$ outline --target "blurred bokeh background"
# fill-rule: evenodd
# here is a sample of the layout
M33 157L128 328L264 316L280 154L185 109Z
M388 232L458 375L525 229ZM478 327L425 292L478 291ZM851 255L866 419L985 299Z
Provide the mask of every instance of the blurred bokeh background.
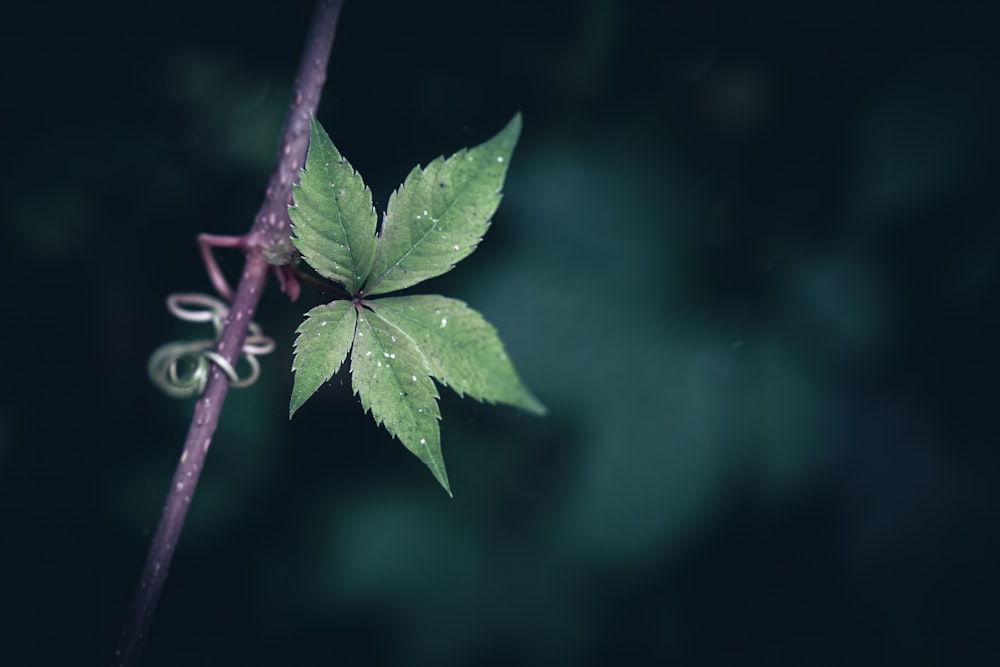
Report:
M1000 454L997 422L1000 247L997 195L997 11L989 3L587 0L411 3L346 0L319 116L339 147L371 184L380 210L412 165L484 140L521 109L525 125L494 226L475 255L423 289L467 300L497 326L525 381L551 409L544 419L443 394L442 440L456 498L449 500L422 465L364 415L340 374L289 423L291 341L301 313L322 298L311 289L292 305L271 284L257 319L278 344L257 386L231 392L147 646L147 665L261 665L976 665L1000 664ZM9 9L0 30L4 167L0 205L5 253L0 460L2 663L8 665L108 665L184 436L193 403L165 398L146 379L145 360L160 344L209 332L171 319L162 305L169 292L211 289L194 245L196 233L239 234L249 229L271 167L312 3L46 3ZM222 251L222 268L235 279L242 258Z

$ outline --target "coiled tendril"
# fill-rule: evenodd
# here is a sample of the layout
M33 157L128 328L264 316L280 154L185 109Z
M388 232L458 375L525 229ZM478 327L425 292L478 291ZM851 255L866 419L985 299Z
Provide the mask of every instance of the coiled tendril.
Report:
M228 376L233 387L244 387L252 385L259 377L259 363L255 356L271 353L275 346L273 339L263 335L259 326L255 322L250 323L247 336L241 351L250 366L250 374L244 378L239 377L234 367L214 350L222 331L228 308L222 301L203 294L181 293L170 295L167 300L167 309L177 318L192 322L212 322L216 336L212 339L168 343L157 349L149 359L148 370L151 381L169 396L179 398L202 395L209 376L210 367L213 363Z

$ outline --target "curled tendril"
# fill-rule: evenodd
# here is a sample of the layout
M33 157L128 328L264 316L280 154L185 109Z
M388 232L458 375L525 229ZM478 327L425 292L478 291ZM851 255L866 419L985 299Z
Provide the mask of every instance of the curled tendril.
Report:
M167 300L167 309L177 318L192 322L211 322L215 331L215 338L169 343L158 348L149 359L148 370L151 381L168 396L180 398L201 395L204 391L209 375L211 365L215 364L229 378L232 387L244 387L252 385L259 376L259 363L255 357L272 352L276 343L262 333L258 324L251 322L241 353L251 369L247 377L240 378L235 368L214 350L222 331L228 308L222 301L206 295L187 293L171 294Z

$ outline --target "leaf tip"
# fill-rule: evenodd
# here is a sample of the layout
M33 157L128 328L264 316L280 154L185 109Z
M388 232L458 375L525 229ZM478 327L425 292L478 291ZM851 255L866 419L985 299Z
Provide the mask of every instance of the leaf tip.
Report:
M311 132L315 132L322 129L322 125L321 125L316 117L315 113L309 113L310 123L310 128Z
M434 477L446 492L451 499L453 495L447 473L442 459L439 450L436 456L432 455L426 457L418 455L430 470Z
M548 415L548 408L535 397L531 395L529 399L523 407L527 411L535 416L542 417Z
M303 405L304 401L300 396L293 392L290 400L289 407L289 415L288 417L290 421L299 408Z
M523 122L522 118L522 113L519 109L509 122L507 126L514 126L519 132Z
M504 128L497 134L496 139L500 139L502 143L509 144L511 153L519 138L522 127L522 115L520 111L517 111Z

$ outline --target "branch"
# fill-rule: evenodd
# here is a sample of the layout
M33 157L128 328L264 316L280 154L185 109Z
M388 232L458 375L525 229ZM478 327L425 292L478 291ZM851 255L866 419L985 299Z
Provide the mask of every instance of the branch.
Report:
M314 13L299 68L276 166L269 183L264 201L245 242L246 262L216 352L235 367L266 281L268 269L275 265L280 277L291 275L289 264L294 258L287 207L292 201L292 186L305 159L309 133L310 116L315 113L326 77L326 69L343 0L320 0ZM137 664L209 448L229 386L229 378L213 364L204 393L197 402L187 436L125 625L114 665L132 667Z
M311 117L315 114L326 77L326 69L335 33L342 0L320 0L306 39L306 45L295 84L292 103L283 133L278 162L269 182L264 203L257 215L248 240L250 247L258 247L272 265L285 265L292 261L296 253L291 241L288 206L292 204L292 186L297 180L306 156L310 132Z

